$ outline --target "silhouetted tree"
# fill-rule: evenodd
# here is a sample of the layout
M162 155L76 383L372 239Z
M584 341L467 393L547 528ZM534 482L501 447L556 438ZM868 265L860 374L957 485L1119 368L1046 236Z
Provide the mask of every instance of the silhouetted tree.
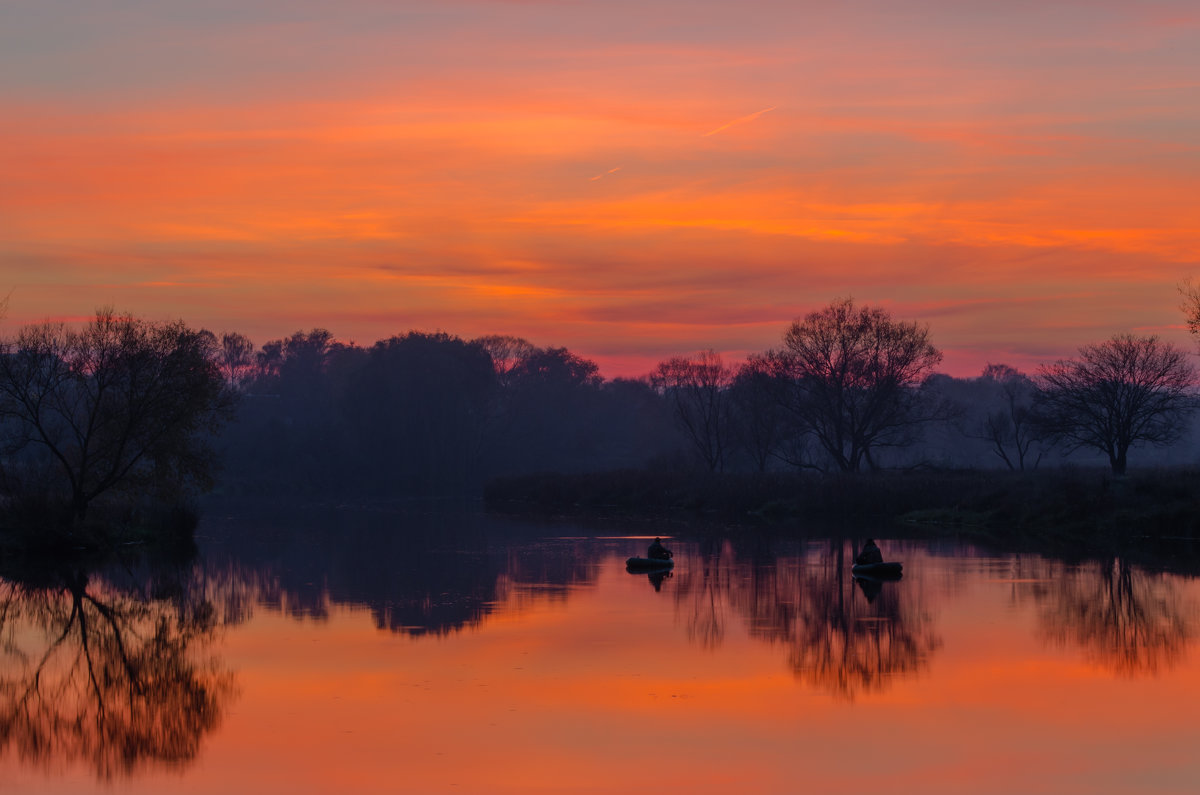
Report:
M283 340L274 340L265 343L255 355L255 363L257 370L256 376L261 379L278 375L283 359Z
M565 348L545 348L535 350L522 357L510 372L511 377L525 386L536 384L552 388L598 387L602 382L599 371L598 365L571 352Z
M591 468L605 442L605 429L599 426L597 408L602 404L601 389L603 382L596 364L563 348L538 348L521 359L509 372L502 413L492 425L497 470L508 472L546 471L555 469L573 471Z
M943 356L930 342L928 327L892 319L889 313L878 307L856 307L850 299L841 299L792 323L784 335L784 348L770 357L777 373L792 383L784 402L806 431L810 432L841 471L858 471L864 462L873 469L878 466L871 453L879 447L904 445L912 441L917 426L941 416L940 407L918 389Z
M597 439L594 461L595 470L643 467L653 458L669 455L680 448L682 441L671 417L671 410L652 387L647 379L616 378L603 382L594 400L588 401L591 407L593 434Z
M1186 420L1196 404L1191 391L1195 375L1183 352L1154 336L1142 337L1120 334L1103 343L1080 347L1078 359L1063 360L1041 367L1035 400L1044 430L1072 450L1087 446L1107 454L1114 474L1126 474L1127 452L1138 441L1162 446L1176 441L1186 428Z
M1179 285L1179 290L1182 300L1180 307L1184 314L1189 332L1194 336L1200 336L1200 284L1188 278Z
M732 378L731 370L724 365L720 356L714 350L705 350L693 357L674 357L659 364L651 378L652 382L673 407L676 420L710 471L721 471L724 467L730 433L730 402L728 391Z
M282 362L280 368L280 376L285 379L289 378L311 383L325 368L327 357L334 343L334 338L331 332L322 328L315 328L306 333L297 330L290 338L282 341Z
M522 338L502 335L488 335L470 341L480 346L489 354L492 360L498 383L503 390L510 385L512 373L532 355L537 352L537 348L528 341Z
M207 440L228 414L229 404L211 334L190 330L182 322L154 323L104 310L79 330L54 322L21 328L15 340L5 342L0 360L0 415L11 429L10 454L23 453L32 467L36 461L49 461L58 474L56 491L68 501L74 518L83 518L93 499L110 492L171 494L189 485L208 486L212 459Z
M1045 451L1041 444L1044 436L1044 424L1039 422L1033 410L1033 402L1036 386L1028 376L1007 365L987 364L980 378L996 388L999 407L977 422L971 435L988 442L993 453L1003 460L1010 470L1025 470L1027 464L1036 469Z
M490 357L481 346L444 333L428 334L413 332L374 344L363 367L355 373L341 408L364 460L355 467L367 466L361 476L407 493L461 489L478 478L484 429L495 378Z
M784 409L779 395L788 387L779 381L766 356L754 355L738 367L729 389L729 397L731 405L733 435L741 452L749 459L754 470L761 473L766 471L772 458L777 457L786 461L790 458L784 451L789 441L794 438L791 419Z
M257 375L246 387L246 397L237 427L229 436L231 471L238 476L266 477L294 489L328 488L348 474L341 448L344 444L344 428L339 426L338 392L346 387L347 373L363 355L360 349L338 343L327 329L315 328L307 332L297 331L287 338L266 342L256 356Z
M244 379L250 374L254 364L254 351L253 344L249 338L239 333L224 333L221 338L221 347L219 356L220 366L228 387L235 389L240 388Z

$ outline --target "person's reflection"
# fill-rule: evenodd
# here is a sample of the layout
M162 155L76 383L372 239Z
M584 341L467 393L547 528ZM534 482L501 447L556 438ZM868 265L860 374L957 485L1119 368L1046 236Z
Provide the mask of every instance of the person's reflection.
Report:
M1183 602L1171 577L1143 572L1120 558L1090 567L1062 573L1056 588L1046 593L1041 618L1042 636L1061 645L1070 642L1083 648L1093 660L1121 675L1152 675L1175 666L1184 658L1188 642L1195 633L1194 613Z
M668 570L664 570L660 571L654 571L647 574L648 579L656 592L660 592L664 581L672 576L672 572Z
M855 577L854 580L862 592L868 603L873 603L882 591L883 585L883 581L879 579L868 577Z
M902 579L902 573L887 573L874 575L857 575L852 578L859 587L869 604L874 602L882 591L884 582L895 582ZM857 561L862 558L858 554L853 557Z
M215 662L196 659L214 632L217 611L209 598L189 596L186 585L155 583L140 590L118 589L81 570L65 571L36 583L0 580L0 632L8 641L0 653L0 752L12 747L22 759L41 763L85 761L102 779L129 772L150 761L180 765L196 756L202 737L217 725L225 699L232 691L232 679ZM152 593L170 594L166 597L146 596Z

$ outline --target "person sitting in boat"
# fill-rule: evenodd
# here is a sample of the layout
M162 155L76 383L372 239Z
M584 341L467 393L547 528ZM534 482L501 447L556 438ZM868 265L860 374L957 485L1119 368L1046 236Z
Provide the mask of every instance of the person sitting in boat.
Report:
M855 559L855 564L860 565L882 563L883 559L881 551L875 543L873 539L868 538L862 551Z
M649 545L647 557L656 560L668 560L672 558L672 552L662 545L660 538L656 537L653 543Z

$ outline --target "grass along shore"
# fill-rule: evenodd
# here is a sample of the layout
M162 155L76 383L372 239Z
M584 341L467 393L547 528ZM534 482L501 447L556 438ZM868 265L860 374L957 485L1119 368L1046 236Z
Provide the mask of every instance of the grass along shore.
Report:
M858 474L775 474L758 476L624 470L589 474L545 474L498 478L486 484L484 497L490 511L514 513L672 518L707 516L734 523L771 522L787 525L814 519L823 523L906 522L991 537L1102 541L1142 538L1200 541L1200 469L1152 469L1118 477L1099 469L1061 468L1022 473L994 470L931 470Z

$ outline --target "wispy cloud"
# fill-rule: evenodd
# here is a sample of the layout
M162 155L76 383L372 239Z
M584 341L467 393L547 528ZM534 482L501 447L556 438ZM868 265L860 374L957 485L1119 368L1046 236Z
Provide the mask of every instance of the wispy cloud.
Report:
M596 181L601 179L607 176L615 173L621 170L620 165L607 171L589 178L589 181Z
M777 106L772 106L748 115L730 121L706 133L701 137L708 137L714 135L732 127L752 121L769 112L775 110Z

